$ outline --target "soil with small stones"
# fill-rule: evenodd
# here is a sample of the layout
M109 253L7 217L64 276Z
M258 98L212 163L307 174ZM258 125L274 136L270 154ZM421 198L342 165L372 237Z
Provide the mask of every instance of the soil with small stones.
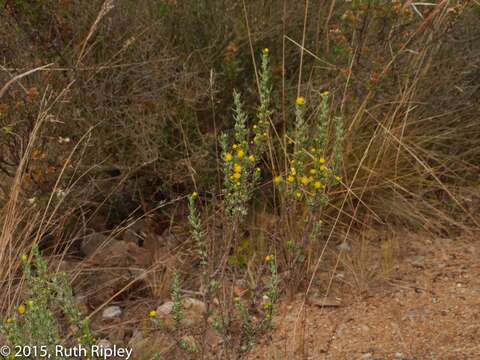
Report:
M412 360L437 359L480 359L480 243L476 237L453 239L431 239L420 236L407 236L401 241L400 252L396 254L394 272L384 279L374 278L358 287L358 276L352 269L333 278L343 279L334 283L328 295L341 303L337 306L322 306L321 301L305 301L303 296L280 304L272 333L260 340L258 345L248 354L247 359L380 359Z

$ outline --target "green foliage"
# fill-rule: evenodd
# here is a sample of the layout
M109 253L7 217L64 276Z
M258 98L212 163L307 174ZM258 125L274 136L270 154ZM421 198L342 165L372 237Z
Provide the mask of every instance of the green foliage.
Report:
M265 313L263 320L260 326L263 332L271 330L273 318L275 314L275 306L279 298L279 280L277 268L277 264L276 260L273 255L268 255L266 258L268 269L270 274L266 286L266 291L263 297L264 301L264 305L263 305Z
M222 134L219 140L222 150L222 158L224 162L224 189L226 208L226 213L233 218L240 219L247 215L247 208L255 187L261 176L261 170L258 164L266 149L266 145L269 139L270 118L272 114L271 105L271 90L270 86L271 76L268 63L269 55L269 49L264 49L261 56L260 89L260 104L258 108L256 120L252 127L252 136L247 124L248 116L244 109L240 94L235 91L233 95L234 103L234 142L230 147L227 134Z
M279 288L278 290L279 281L276 262L273 255L269 255L265 258L268 268L269 274L268 281L266 285L265 291L262 295L263 307L264 314L260 321L254 321L252 316L240 297L235 299L235 308L237 309L242 325L242 342L240 350L244 352L251 350L256 344L260 336L271 330L273 323L272 323L276 308L275 307L279 297Z
M196 206L196 200L199 195L195 192L189 196L188 199L189 212L188 219L190 225L190 229L192 237L196 243L198 255L200 259L201 265L204 270L208 265L208 255L204 237L204 231L203 231L199 213Z
M224 161L224 189L226 208L226 213L230 216L237 219L246 216L247 212L247 206L252 194L253 187L260 177L260 169L255 167L256 163L256 157L251 152L249 140L249 132L246 124L247 120L247 116L243 109L239 93L234 92L234 109L235 131L234 135L235 141L234 145L229 146L226 134L222 134L220 138L220 143L222 150L222 157Z
M261 158L264 152L269 137L268 137L271 119L273 113L272 108L271 94L272 90L271 85L272 76L269 65L269 49L265 48L262 52L261 61L261 67L259 76L260 78L260 103L257 112L257 122L252 127L254 135L253 140L256 146L254 153L257 158Z
M16 313L3 320L0 330L5 336L9 345L14 346L30 346L47 347L50 354L54 353L55 346L62 343L62 336L56 314L57 309L61 311L68 321L69 325L73 326L76 330L74 334L79 343L88 347L94 344L95 340L90 330L88 319L83 317L75 302L70 284L65 274L52 274L47 263L41 255L36 245L32 250L31 260L26 255L22 256L23 270L28 291L28 299L24 302L17 306Z
M171 291L171 296L173 303L173 308L172 310L175 327L179 326L180 322L184 317L184 308L182 299L181 288L181 284L180 279L178 273L174 273Z

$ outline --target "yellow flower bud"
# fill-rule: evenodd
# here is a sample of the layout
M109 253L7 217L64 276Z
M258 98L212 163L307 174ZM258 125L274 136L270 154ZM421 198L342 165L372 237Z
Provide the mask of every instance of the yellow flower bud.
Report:
M229 162L232 161L233 157L231 153L226 153L225 156L225 161Z
M191 196L192 196L192 199L196 199L198 197L198 193L197 192L193 192Z
M301 106L305 105L305 98L303 97L298 97L296 100L296 104L297 106Z
M254 155L250 155L248 158L248 159L250 162L254 162L256 160Z
M241 174L239 173L235 173L233 176L233 177L235 180L239 180L241 178Z
M320 164L324 164L326 161L327 160L323 157L322 156L319 160Z
M292 183L294 182L294 176L290 175L287 177L287 182Z
M245 153L241 148L240 150L238 150L237 154L237 158L241 160L244 157Z
M310 172L310 174L315 175L316 173L316 169L312 169L308 172Z
M314 188L317 189L317 190L322 188L322 183L320 181L316 181L315 183L314 181Z
M157 316L157 312L155 310L151 310L148 315L150 318L156 318Z
M26 308L24 304L22 304L18 306L17 310L18 314L22 315L25 314L26 310Z
M274 181L275 184L278 185L282 182L282 177L280 176L276 176L273 181Z

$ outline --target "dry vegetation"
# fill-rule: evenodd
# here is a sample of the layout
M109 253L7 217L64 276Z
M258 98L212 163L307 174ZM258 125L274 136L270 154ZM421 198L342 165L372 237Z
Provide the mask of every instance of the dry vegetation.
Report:
M479 226L480 115L480 4L476 1L340 1L110 0L102 1L46 0L40 1L0 0L0 294L1 343L42 345L107 343L133 347L136 359L219 358L309 358L352 359L371 352L355 347L335 348L330 337L340 324L323 329L321 351L308 356L309 327L305 318L326 320L312 313L310 301L337 309L336 299L352 294L367 299L375 288L392 289L412 246L437 247L437 240L463 238L473 242ZM438 353L409 347L406 358L455 358L450 348ZM293 341L278 340L276 323L289 312L297 314L288 326ZM424 234L416 240L400 241L407 234ZM465 359L476 350L466 344ZM473 256L463 266L474 266ZM456 249L449 243L448 257Z

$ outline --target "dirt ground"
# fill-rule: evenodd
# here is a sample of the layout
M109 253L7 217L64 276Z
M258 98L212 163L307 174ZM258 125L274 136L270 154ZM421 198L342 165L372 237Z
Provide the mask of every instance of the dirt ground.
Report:
M401 252L395 260L394 272L386 279L372 279L368 285L360 287L345 279L354 278L353 273L337 276L344 281L334 281L326 306L322 306L321 296L304 304L303 296L280 305L275 321L276 326L269 338L264 338L246 358L250 360L257 359L402 359L407 360L442 359L480 359L480 242L474 237L455 239L430 239L420 236L409 236L401 240Z

